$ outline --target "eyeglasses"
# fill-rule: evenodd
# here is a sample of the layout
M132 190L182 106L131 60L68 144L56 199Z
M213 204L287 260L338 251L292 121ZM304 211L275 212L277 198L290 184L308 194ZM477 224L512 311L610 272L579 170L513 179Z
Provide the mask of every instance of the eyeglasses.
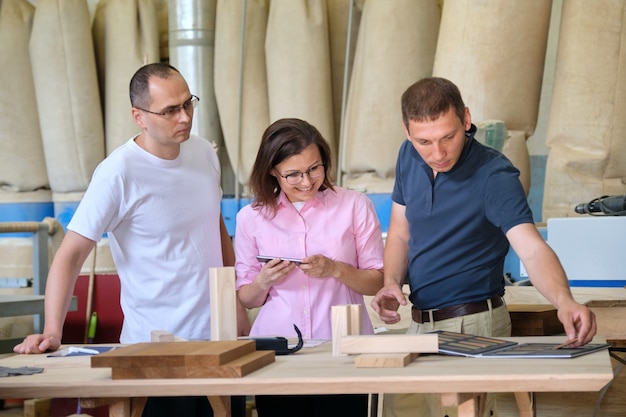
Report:
M192 95L190 99L180 105L169 107L161 112L155 112L148 110L136 106L134 107L142 111L160 116L166 119L173 119L179 114L182 108L189 116L193 111L193 110L197 105L200 100L198 96Z
M303 179L305 174L308 175L311 180L319 178L325 175L325 168L324 164L319 164L314 166L303 172L293 172L286 175L279 175L285 179L288 184L292 185L296 185L300 183Z

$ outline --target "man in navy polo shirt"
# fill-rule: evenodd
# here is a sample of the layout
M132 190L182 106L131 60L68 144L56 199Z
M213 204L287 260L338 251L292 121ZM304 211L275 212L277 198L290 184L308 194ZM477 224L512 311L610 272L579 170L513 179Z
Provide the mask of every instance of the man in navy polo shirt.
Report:
M473 138L477 128L471 123L471 116L456 85L446 79L433 77L420 80L408 88L402 96L402 118L407 140L402 144L398 156L390 222L384 256L385 285L373 299L372 306L384 323L391 324L399 321L398 305L408 303L400 288L408 275L413 320L408 331L411 335L440 329L477 335L502 337L511 336L511 321L502 297L504 293L503 266L510 244L525 266L532 284L558 309L558 316L573 347L588 343L596 333L595 319L591 310L573 300L565 273L557 257L536 229L517 170L506 157L496 150L482 145ZM438 397L410 395L385 396L384 403L385 416L417 415L436 416L453 415L453 410L442 410ZM485 415L496 415L492 397L488 398Z

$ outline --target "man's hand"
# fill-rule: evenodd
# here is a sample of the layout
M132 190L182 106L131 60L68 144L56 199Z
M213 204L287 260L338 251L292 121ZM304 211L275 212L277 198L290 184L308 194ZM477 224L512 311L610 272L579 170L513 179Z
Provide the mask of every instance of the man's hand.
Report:
M389 284L380 289L371 302L372 308L378 313L381 320L386 324L394 324L399 322L401 318L399 313L397 311L400 305L407 305L407 301L405 296L402 292L401 286L397 284Z
M570 346L577 347L589 343L595 335L597 330L595 315L589 308L572 300L571 302L565 303L559 306L557 314L559 319L563 325L568 340L576 340Z
M34 334L26 337L23 342L17 345L13 348L14 352L20 354L40 354L49 351L57 350L61 346L61 341L59 337L52 335Z

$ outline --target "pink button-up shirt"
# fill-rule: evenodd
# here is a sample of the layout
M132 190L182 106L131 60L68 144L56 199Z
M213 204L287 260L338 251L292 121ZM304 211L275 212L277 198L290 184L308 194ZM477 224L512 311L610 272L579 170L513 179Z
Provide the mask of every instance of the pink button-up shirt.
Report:
M282 192L278 198L278 209L275 217L267 216L267 210L253 209L251 205L243 207L237 214L235 240L237 288L252 283L262 267L256 256L265 255L276 257L302 258L312 255L321 254L331 259L344 262L360 269L381 269L383 265L383 239L379 221L371 201L361 192L335 187L334 191L328 189L317 193L316 197L306 202L299 213ZM272 335L290 337L295 337L294 324L300 329L304 338L331 339L331 306L345 304L362 304L362 334L372 334L373 330L362 296L334 278L319 278L309 277L296 267L284 281L270 289L267 299L253 324L250 336Z

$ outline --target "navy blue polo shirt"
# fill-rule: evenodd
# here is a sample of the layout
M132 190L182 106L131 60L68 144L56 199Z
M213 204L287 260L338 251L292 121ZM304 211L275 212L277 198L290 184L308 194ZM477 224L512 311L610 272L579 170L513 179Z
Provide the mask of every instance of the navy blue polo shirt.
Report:
M519 172L503 154L476 141L473 137L476 129L473 125L467 135L468 139L459 161L449 172L440 172L434 179L431 169L418 154L409 140L404 141L400 149L396 169L396 178L391 200L405 206L410 235L408 246L409 277L411 292L409 299L418 309L430 309L484 300L496 295L504 295L504 281L503 276L504 260L509 248L505 234L510 228L523 223L533 223L533 218L522 186L519 180Z

